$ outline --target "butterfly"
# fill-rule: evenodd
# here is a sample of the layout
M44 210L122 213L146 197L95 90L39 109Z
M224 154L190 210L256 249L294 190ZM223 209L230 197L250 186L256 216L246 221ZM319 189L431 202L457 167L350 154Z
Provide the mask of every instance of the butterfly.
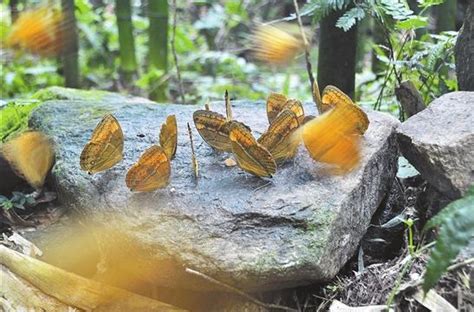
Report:
M80 156L80 163L81 169L91 174L109 169L122 160L123 154L124 139L122 130L116 118L110 114L106 114L96 127L89 142L85 146Z
M53 146L49 138L41 132L33 131L28 131L9 141L1 146L0 150L4 157L9 163L14 170L16 174L25 179L30 185L36 189L41 189L44 183L47 174L51 168L54 160L54 151Z
M267 115L268 120L270 124L273 122L280 112L281 112L286 108L294 112L297 118L299 123L302 124L304 117L304 110L301 102L295 99L288 99L285 95L278 93L270 93L267 99L266 105Z
M257 27L250 38L251 40L251 49L255 58L266 63L281 65L286 64L292 60L297 54L303 50L304 44L299 28L293 27L293 25L285 23L282 23L278 25L262 25Z
M171 171L170 161L164 149L157 145L153 145L142 154L139 159L128 171L126 175L126 185L131 191L150 192L168 185Z
M250 129L240 122L232 121L234 122L230 122L230 127L229 138L231 142L232 150L237 162L237 165L242 169L254 175L261 177L272 177L272 175L276 173L276 163L271 153L262 145L255 140L250 131Z
M272 155L276 163L280 163L294 157L299 142L292 140L292 135L298 128L300 124L296 115L293 111L286 107L272 122L267 130L257 141L259 143L267 149Z
M177 124L175 115L171 115L167 117L166 122L162 125L159 137L160 144L163 149L167 155L168 159L172 160L175 156L177 147Z
M74 24L65 20L64 15L59 8L46 6L40 6L40 7L30 10L21 13L13 24L6 41L6 45L11 48L26 50L33 53L46 56L55 56L62 52L72 42L65 34Z
M232 148L231 142L229 138L229 133L230 131L229 124L224 116L216 112L208 110L198 110L193 113L193 118L195 126L198 132L205 142L218 151L222 151L231 152Z
M321 99L321 104L323 112L325 112L332 108L347 106L351 109L344 112L347 114L352 114L355 115L349 118L354 122L354 128L356 132L362 135L367 131L369 125L369 121L367 116L365 112L361 109L342 91L336 87L331 85L327 85L323 91Z
M357 166L361 158L360 147L360 135L354 130L358 120L358 115L353 113L353 105L334 107L322 115L315 118L305 123L299 132L306 148L313 159L333 166L335 173L345 173L350 171ZM293 135L294 140L299 140L299 136Z

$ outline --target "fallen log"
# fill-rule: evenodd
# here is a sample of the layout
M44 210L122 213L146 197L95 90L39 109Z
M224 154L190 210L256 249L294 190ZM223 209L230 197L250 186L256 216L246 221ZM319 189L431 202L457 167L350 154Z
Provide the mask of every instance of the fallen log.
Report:
M158 311L185 311L185 310L118 288L94 281L63 270L28 256L19 253L4 246L0 246L0 263L9 269L11 272L25 280L45 294L57 299L64 304L88 311ZM1 292L14 292L10 287L15 287L15 283L2 283L2 287ZM9 279L4 279L8 282Z

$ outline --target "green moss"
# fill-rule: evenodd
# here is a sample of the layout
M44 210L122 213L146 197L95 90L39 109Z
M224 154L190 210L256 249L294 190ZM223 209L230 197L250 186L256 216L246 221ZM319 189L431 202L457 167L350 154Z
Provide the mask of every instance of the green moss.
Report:
M276 254L273 250L272 252L268 252L264 254L262 254L252 267L252 269L258 272L264 272L268 271L269 267L270 268L278 267L275 264L277 260L276 259Z
M53 86L55 87L51 87L37 91L32 97L33 98L41 101L60 100L74 100L97 101L102 101L106 99L111 99L122 100L126 97L116 93L98 90L84 90L68 88Z
M28 122L29 116L32 110L40 104L38 101L15 101L8 103L5 107L0 110L0 142L5 142L8 138L25 130L28 129Z
M29 100L17 100L10 102L0 110L0 142L4 142L10 137L28 129L28 122L30 114L34 108L38 107L43 102L55 100L70 100L95 101L123 101L127 97L115 93L97 90L83 90L59 87L55 86L37 91ZM110 112L106 109L102 108L91 107L84 110L81 114L85 114L89 117L100 117Z

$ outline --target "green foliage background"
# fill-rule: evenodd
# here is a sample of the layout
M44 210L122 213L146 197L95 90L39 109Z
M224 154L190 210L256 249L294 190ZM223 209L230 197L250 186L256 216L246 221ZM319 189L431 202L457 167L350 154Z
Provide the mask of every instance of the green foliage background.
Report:
M188 103L201 103L209 99L221 99L223 90L228 89L234 98L264 99L270 91L283 92L300 99L312 100L305 81L307 80L303 57L299 56L294 62L284 67L272 67L253 62L246 49L250 32L257 23L282 18L294 22L294 16L281 16L284 12L278 6L259 8L260 1L229 0L225 1L195 1L191 4L194 10L207 6L199 15L190 9L187 1L178 1L179 15L176 37L176 47L179 58ZM428 27L428 19L423 12L417 15L412 12L404 1L388 0L366 0L357 2L338 21L337 26L346 30L358 23L380 23L376 27L382 27L390 40L393 50L400 52L394 57L386 44L375 44L371 37L360 34L359 49L363 54L359 62L356 80L357 86L357 99L363 106L372 107L398 115L398 106L393 91L397 83L392 67L405 79L411 79L420 90L426 102L456 88L452 51L456 33L426 34L420 37L411 36L414 30ZM148 18L142 1L132 0L134 32L137 58L140 62L138 79L133 82L134 89L126 89L119 83L119 43L113 1L105 1L105 6L96 8L87 0L75 0L80 40L80 63L83 87L125 92L146 96L148 91L166 81L170 83L168 98L170 102L177 101L178 95L173 60L169 55L170 73L164 77L162 71L150 69L146 63L148 47ZM56 59L42 59L22 52L3 51L4 56L0 62L1 69L2 99L23 97L47 86L62 85L61 69ZM303 16L312 16L314 30L321 18L332 9L346 9L353 1L343 0L310 0L302 9ZM1 4L0 34L8 33L10 24L7 0ZM385 73L373 73L366 57L373 52L385 66ZM315 69L317 60L317 45L313 44L311 51L311 60ZM421 1L420 8L427 8L441 1ZM313 31L313 42L317 42L317 32ZM288 6L290 1L281 3Z

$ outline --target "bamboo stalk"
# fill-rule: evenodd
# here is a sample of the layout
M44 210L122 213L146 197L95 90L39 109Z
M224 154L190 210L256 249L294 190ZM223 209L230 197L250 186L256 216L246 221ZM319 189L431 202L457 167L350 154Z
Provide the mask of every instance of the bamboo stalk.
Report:
M63 38L67 39L67 44L62 52L62 57L63 73L65 80L65 87L78 88L80 87L79 78L79 72L78 49L79 49L75 13L75 5L74 0L61 0L61 4L64 15L64 19L63 23L68 23L63 28L65 33Z
M173 12L173 25L172 29L171 46L172 51L176 69L178 81L178 85L181 98L182 102L182 104L185 104L185 98L183 86L179 67L178 58L176 51L175 44L176 31L177 21L177 7L176 0L172 0Z
M135 52L135 46L133 34L132 13L130 0L116 0L116 9L115 7L117 21L119 42L120 61L123 79L126 83L130 83L137 70L137 64Z
M148 3L147 12L149 20L149 55L148 54L149 67L151 70L155 69L162 70L165 75L168 71L168 24L169 8L167 0L149 0ZM168 86L166 80L156 87L152 88L149 95L150 99L163 102L167 100L166 91Z

